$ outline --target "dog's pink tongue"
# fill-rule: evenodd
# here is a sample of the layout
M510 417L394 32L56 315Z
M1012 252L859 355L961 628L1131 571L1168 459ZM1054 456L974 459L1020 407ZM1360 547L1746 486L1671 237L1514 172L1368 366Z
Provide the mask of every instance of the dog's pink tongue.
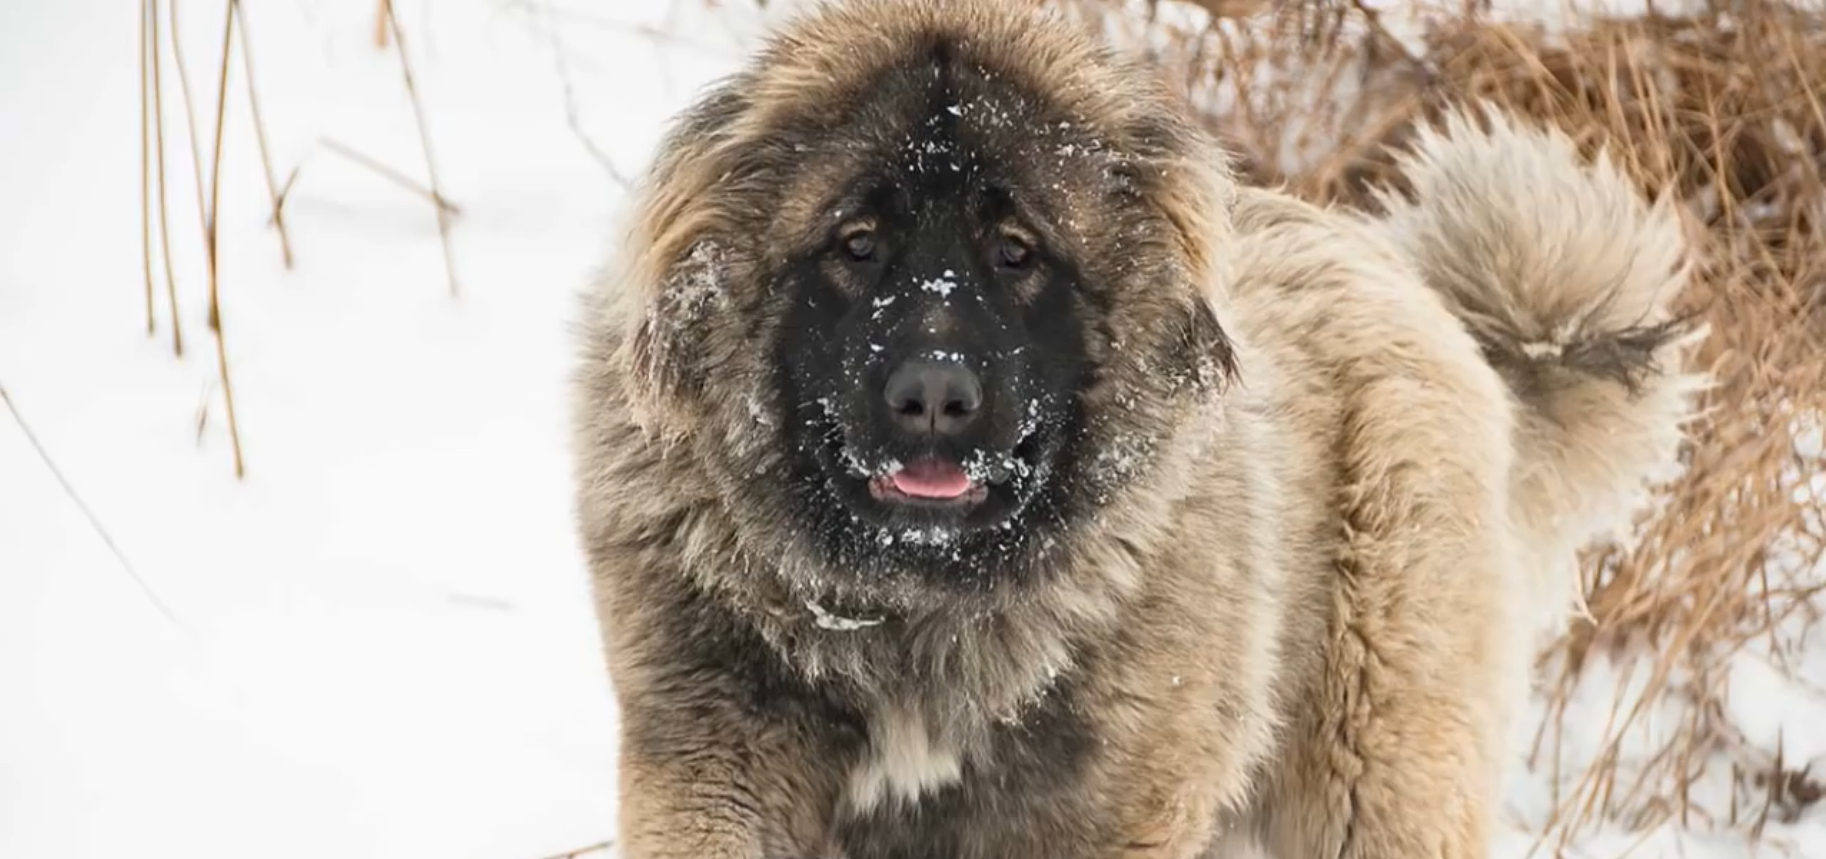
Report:
M892 475L890 479L897 490L909 496L932 498L954 498L964 495L971 487L970 480L962 469L954 464L934 459L926 459L911 464Z

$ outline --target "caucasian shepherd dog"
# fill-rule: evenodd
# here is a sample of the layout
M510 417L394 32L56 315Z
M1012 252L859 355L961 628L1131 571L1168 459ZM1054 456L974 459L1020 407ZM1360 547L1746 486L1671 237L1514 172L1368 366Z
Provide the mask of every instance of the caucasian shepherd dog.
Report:
M852 0L804 14L680 117L641 187L618 260L585 304L575 404L576 499L621 715L620 854L628 859L1195 859L1260 848L1282 859L1484 857L1510 721L1525 690L1533 636L1575 592L1574 552L1594 535L1628 524L1648 482L1674 461L1700 375L1682 369L1693 332L1669 314L1689 265L1674 211L1642 200L1611 162L1582 160L1566 137L1475 107L1421 132L1404 161L1406 184L1373 215L1323 210L1270 190L1239 187L1221 150L1152 71L1037 3L988 0Z

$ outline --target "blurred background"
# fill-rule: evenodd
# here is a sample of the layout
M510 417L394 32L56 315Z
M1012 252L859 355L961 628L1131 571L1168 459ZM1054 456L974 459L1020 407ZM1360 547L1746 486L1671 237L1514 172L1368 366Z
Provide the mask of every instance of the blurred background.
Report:
M622 205L670 117L808 0L17 0L0 7L0 859L291 857L502 859L613 857L616 716L572 528L565 425L573 298L615 246ZM1297 2L1226 0L1046 0L1152 58L1232 148L1247 178L1337 205L1362 206L1415 122L1451 100L1485 97L1562 128L1625 164L1647 193L1678 198L1702 260L1688 309L1711 326L1704 357L1720 379L1686 457L1632 535L1587 554L1586 616L1542 649L1530 711L1519 720L1497 857L1826 856L1826 644L1810 632L1826 602L1826 453L1826 12L1819 3Z

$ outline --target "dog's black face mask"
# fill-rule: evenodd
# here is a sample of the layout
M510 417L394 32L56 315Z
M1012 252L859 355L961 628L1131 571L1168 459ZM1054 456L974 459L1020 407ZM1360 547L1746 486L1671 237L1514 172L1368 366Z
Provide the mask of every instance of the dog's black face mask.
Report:
M966 579L991 571L994 559L1025 544L1049 520L1047 491L1070 459L1080 391L1088 379L1077 268L1060 249L1048 246L1033 201L1021 198L1017 173L973 150L965 119L936 86L906 146L850 181L830 208L823 242L788 266L778 286L791 299L775 345L781 401L786 405L796 519L834 561L868 568L874 558L915 564L932 573Z

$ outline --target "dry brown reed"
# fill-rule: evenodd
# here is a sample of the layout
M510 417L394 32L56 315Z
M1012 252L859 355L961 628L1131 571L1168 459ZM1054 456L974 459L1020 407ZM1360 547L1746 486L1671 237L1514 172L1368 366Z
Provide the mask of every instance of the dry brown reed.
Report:
M321 137L317 144L323 149L367 170L388 181L425 199L436 207L454 216L461 213L461 209L432 189L421 184L397 170L334 139ZM281 190L279 195L282 202L296 177L297 169Z
M284 205L303 164L294 164L283 184L277 183L257 86L245 12L239 0L225 0L212 156L206 168L182 42L178 32L178 1L170 0L170 48L183 100L208 277L208 324L215 337L219 380L225 407L237 478L245 477L245 462L234 396L220 299L219 206L229 76L238 32L250 111L270 205L269 223L278 231L283 264L291 269L294 259ZM148 333L154 331L151 194L154 151L156 155L158 210L176 353L182 356L182 340L170 246L163 117L158 0L143 0L141 12L141 198ZM390 43L400 51L401 69L426 159L429 189L383 164L333 141L320 141L321 146L427 198L434 204L452 296L458 293L448 221L461 211L442 195L423 111L401 28L389 2L381 1L377 8L377 27L390 35ZM207 414L206 409L199 418L199 433Z
M254 72L252 43L248 35L245 9L235 0L236 10L235 19L242 49L243 69L251 114L272 209L271 220L276 229L281 247L283 265L288 269L293 267L294 257L281 206L280 188L277 184L268 145L264 121L262 116Z
M211 177L209 182L210 196L205 223L209 294L209 327L214 331L220 382L222 387L237 479L245 476L245 465L232 387L220 299L219 236L220 176L223 150L229 73L238 4L237 0L229 0L226 6L223 36Z
M175 275L171 257L164 120L162 101L162 57L157 0L147 0L143 7L143 21L146 27L146 38L142 52L142 80L145 87L141 94L142 125L150 113L151 145L155 153L158 224L172 332L174 355L181 358L183 354L182 324L178 306ZM151 301L152 281L151 210L143 198L143 217L147 220L144 233L148 307L148 333L152 333L153 321ZM152 186L151 165L142 157L142 189Z
M426 163L427 175L433 197L439 201L446 199L440 184L425 115L413 73L406 40L391 0L382 0L380 7L400 61L403 80L413 111L416 125ZM439 205L434 207L447 274L450 294L454 297L460 294L450 234L451 211L447 206Z
M141 143L141 164L140 179L142 230L142 246L144 262L146 330L148 338L156 334L154 297L155 293L152 252L152 219L150 199L151 141L150 105L151 99L148 40L151 5L149 1L141 3L139 35Z
M544 0L540 9L555 67L562 88L567 123L573 135L610 178L625 191L633 188L632 181L620 171L609 156L582 127L579 103L570 71L566 51L560 36L558 23L550 0Z
M156 611L176 627L189 632L178 617L150 585L121 550L111 534L84 498L75 488L45 446L3 384L0 384L0 402L46 469L58 483L72 503L77 507L110 552Z
M545 857L545 859L579 859L584 856L613 849L615 843L612 839L598 843Z
M391 5L390 0L378 0L373 25L373 44L376 49L386 49L390 43L390 31Z
M205 174L201 151L201 139L197 131L196 113L188 69L179 22L179 0L169 0L169 25L173 62L177 71L180 94L185 111L187 136L189 141L193 173L195 177L196 201L200 227L206 234L210 215L207 200L209 190L205 183Z
M1771 814L1789 818L1822 795L1819 779L1747 744L1727 717L1726 680L1731 660L1751 646L1785 670L1786 648L1819 612L1826 550L1826 466L1818 441L1826 409L1826 183L1826 13L1763 0L1710 3L1691 15L1572 19L1571 27L1499 19L1477 2L1419 7L1403 39L1375 11L1355 2L1258 3L1059 0L1094 16L1119 37L1149 50L1204 111L1254 181L1279 184L1315 201L1370 207L1369 187L1398 182L1389 153L1445 104L1481 98L1566 130L1589 151L1606 146L1650 195L1671 194L1680 200L1702 263L1686 305L1711 331L1698 359L1717 375L1679 476L1660 487L1656 512L1641 522L1629 545L1593 549L1586 561L1589 614L1542 656L1552 707L1542 735L1557 733L1579 674L1601 655L1648 679L1610 715L1600 752L1560 800L1548 830L1556 849L1602 821L1646 828L1662 822L1743 827L1754 837ZM1723 811L1696 800L1694 785L1727 760L1734 799ZM1649 711L1671 707L1679 726L1626 766L1625 746L1642 744ZM1163 15L1174 5L1201 7L1208 15Z

